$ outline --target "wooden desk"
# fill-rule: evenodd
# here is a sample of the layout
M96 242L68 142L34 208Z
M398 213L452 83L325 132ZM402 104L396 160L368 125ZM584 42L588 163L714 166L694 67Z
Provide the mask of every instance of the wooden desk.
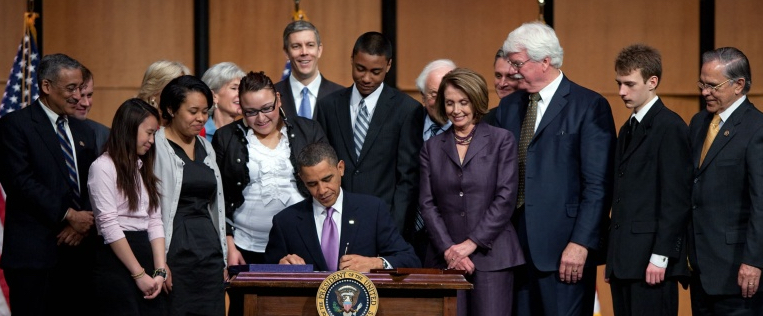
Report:
M243 302L231 302L231 304L243 304L243 315L251 316L260 315L275 316L298 315L317 315L316 300L317 290L321 283L330 273L326 272L290 273L242 272L231 280L229 292L243 295ZM419 274L393 275L382 273L365 273L367 277L372 280L379 294L379 307L377 312L378 316L409 315L439 315L456 316L456 291L473 289L472 285L461 274Z

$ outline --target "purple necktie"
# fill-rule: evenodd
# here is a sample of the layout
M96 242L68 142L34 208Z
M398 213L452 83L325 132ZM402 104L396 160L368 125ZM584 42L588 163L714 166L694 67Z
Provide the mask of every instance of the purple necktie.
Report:
M335 210L331 207L327 207L326 210L327 214L323 224L321 243L321 248L328 267L329 271L337 271L338 255L338 245L339 239L337 227L332 217Z

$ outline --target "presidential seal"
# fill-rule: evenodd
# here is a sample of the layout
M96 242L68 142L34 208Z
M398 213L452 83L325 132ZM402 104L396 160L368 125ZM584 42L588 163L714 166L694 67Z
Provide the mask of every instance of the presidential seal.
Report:
M366 276L359 272L347 270L338 271L330 275L321 283L316 296L316 301L318 314L322 316L372 316L376 315L378 304L378 293L372 281Z

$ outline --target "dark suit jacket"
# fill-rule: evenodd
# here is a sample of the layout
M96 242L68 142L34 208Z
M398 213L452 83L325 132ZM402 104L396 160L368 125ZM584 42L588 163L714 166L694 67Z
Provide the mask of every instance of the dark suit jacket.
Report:
M281 94L281 100L282 108L288 117L292 117L297 116L297 108L295 104L295 100L289 80L289 78L287 78L275 84L275 90ZM317 98L315 102L319 101L333 92L346 88L329 80L320 75L322 79L320 84ZM317 118L318 107L317 104L314 108L312 120Z
M335 92L318 102L319 109L317 119L326 133L328 141L336 151L339 159L345 162L345 172L342 178L342 187L347 191L372 195L380 198L391 207L392 216L398 228L403 232L410 227L417 208L419 177L419 161L418 157L423 141L422 137L424 110L420 103L396 89L384 85L370 123L359 159L356 154L351 117L350 102L352 87Z
M689 228L689 248L690 260L694 273L698 273L705 292L711 295L738 295L742 292L737 284L738 270L742 262L759 268L763 267L763 114L752 105L749 100L745 100L723 124L705 158L703 165L699 166L700 155L709 124L713 115L704 110L693 117L690 124L690 137L692 146L694 173L692 192L692 224Z
M59 253L70 246L57 247L57 235L67 223L64 219L67 209L72 206L73 189L68 182L68 173L56 133L40 102L36 100L33 104L5 116L0 121L0 157L0 181L6 193L6 215L3 250L1 264L2 268L27 269L44 269L51 268L58 263ZM96 145L93 131L81 121L72 118L68 120L75 147L81 196L80 203L83 210L91 210L87 186L89 166L96 159ZM94 264L94 257L84 259Z
M97 153L102 153L106 142L110 133L110 129L104 125L95 121L89 119L85 119L85 124L93 130L95 136Z
M624 148L624 139L630 128L630 124L626 122L620 130L615 157L614 202L612 209L607 262L605 275L609 277L615 276L620 279L644 280L646 268L653 253L669 257L665 277L688 276L685 236L691 208L690 204L692 167L687 125L680 116L670 110L659 99L651 107L635 130L629 148Z
M453 245L471 239L479 246L470 257L478 271L495 271L523 264L524 259L511 218L516 205L517 175L517 147L513 135L508 131L479 122L462 164L457 151L452 127L446 132L436 136L427 141L421 151L421 194L420 199L421 211L432 242L427 258L427 266L448 267L443 258L443 252Z
M525 199L525 211L517 215L519 241L539 271L558 271L561 254L570 241L589 248L589 255L585 266L600 264L606 259L596 250L606 250L605 236L612 193L612 167L616 139L614 123L609 104L601 95L571 82L565 75L553 97L528 147L526 166ZM521 126L529 104L529 94L524 91L518 91L503 98L496 113L496 125L505 128L514 133L515 137L520 134Z
M404 241L394 224L384 203L376 197L343 191L342 227L341 231L339 256L344 255L344 247L349 243L347 254L354 254L369 257L379 256L385 258L394 268L411 267L420 267L421 264L410 245ZM280 259L289 254L295 254L304 259L307 264L313 264L316 271L327 271L328 267L322 253L317 233L312 204L312 198L308 198L283 210L273 218L273 223L265 253L265 263L278 263Z

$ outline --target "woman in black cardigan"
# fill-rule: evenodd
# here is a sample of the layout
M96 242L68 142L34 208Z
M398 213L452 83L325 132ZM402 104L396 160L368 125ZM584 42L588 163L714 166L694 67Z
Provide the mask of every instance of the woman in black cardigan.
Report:
M286 117L281 109L280 95L275 91L272 81L263 73L249 72L241 81L239 88L239 96L243 118L221 128L214 134L213 143L222 177L226 207L228 250L228 265L263 263L263 255L272 221L272 216L284 208L309 196L309 192L297 175L296 156L307 144L326 141L324 132L316 122L302 117Z

